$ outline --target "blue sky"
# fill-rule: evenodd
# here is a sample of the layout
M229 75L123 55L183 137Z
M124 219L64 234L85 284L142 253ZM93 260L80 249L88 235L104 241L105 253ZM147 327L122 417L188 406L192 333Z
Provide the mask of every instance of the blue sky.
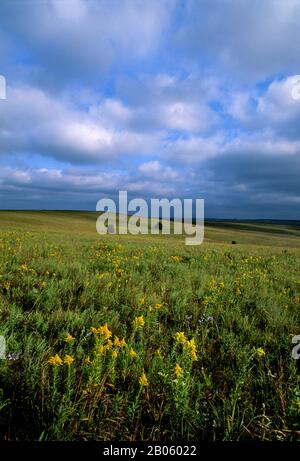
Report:
M119 190L127 190L130 197L155 198L205 198L206 217L300 219L300 99L293 97L294 91L300 81L300 2L295 0L0 0L0 73L6 78L7 100L0 100L0 209L78 209L95 210L97 201L103 197L116 197Z

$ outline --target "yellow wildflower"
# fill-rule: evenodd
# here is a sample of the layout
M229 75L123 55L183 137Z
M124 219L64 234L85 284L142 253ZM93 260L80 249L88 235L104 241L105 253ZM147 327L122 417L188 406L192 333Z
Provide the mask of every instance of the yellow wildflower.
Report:
M56 355L52 356L48 359L48 363L54 366L62 365L63 361L62 360L57 353Z
M99 327L98 329L98 333L101 333L99 334L104 335L105 339L109 339L112 335L112 333L109 329L107 325L107 324L104 325Z
M5 281L3 285L6 290L9 290L10 286L11 285L9 281L6 281L6 283Z
M24 271L28 271L29 269L27 265L26 264L22 264L20 267L20 269Z
M113 342L114 346L119 347L120 341L117 335L116 337L115 335L114 340Z
M102 345L100 345L99 348L99 353L102 354L106 351L106 348Z
M184 332L176 332L175 334L175 338L177 342L181 344L185 344L187 341L187 339Z
M158 358L162 358L161 350L159 347L155 352L155 354Z
M118 337L119 336L115 336L114 341L113 345L114 344L117 347L121 348L125 346L126 346L126 342L124 337L121 341Z
M177 363L176 364L174 368L174 373L176 377L177 378L181 377L183 374L183 370L181 366Z
M137 353L132 347L129 349L129 354L131 358L136 358L138 354Z
M265 349L259 348L256 349L256 355L257 353L258 357L264 357L266 354L264 350Z
M121 348L126 346L127 345L126 342L125 338L122 338L121 342L120 340L120 346L118 347L122 347Z
M68 333L65 339L65 342L70 343L72 343L75 339L72 335Z
M134 319L133 324L134 328L142 328L144 326L145 322L143 316L139 316Z
M85 359L85 364L89 364L88 365L92 363L91 359L90 361L90 356L87 356Z
M143 373L139 378L139 383L142 387L146 387L149 386L149 383L145 373Z
M118 352L114 350L112 352L112 358L115 359L117 358L118 354Z
M186 342L187 347L189 350L192 361L197 361L198 359L197 354L197 350L195 340L193 337L191 340Z
M144 305L145 303L145 297L143 297L139 299L139 303L140 305Z
M73 363L75 359L71 356L69 355L65 355L64 360L63 359L64 364L68 365L68 366L72 364Z
M105 346L103 346L107 349L110 349L112 347L113 343L110 339L108 339Z

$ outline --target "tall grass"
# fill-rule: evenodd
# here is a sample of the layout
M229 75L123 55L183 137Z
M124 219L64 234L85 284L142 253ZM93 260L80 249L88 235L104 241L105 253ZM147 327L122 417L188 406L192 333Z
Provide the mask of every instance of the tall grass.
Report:
M284 251L272 248L220 245L188 248L175 238L164 241L144 238L141 242L128 238L120 243L111 236L95 239L65 234L22 233L17 231L5 231L0 234L0 334L5 337L7 345L7 360L0 360L0 432L3 440L223 440L295 440L300 430L300 395L298 362L291 357L291 338L299 333L300 301L299 249Z

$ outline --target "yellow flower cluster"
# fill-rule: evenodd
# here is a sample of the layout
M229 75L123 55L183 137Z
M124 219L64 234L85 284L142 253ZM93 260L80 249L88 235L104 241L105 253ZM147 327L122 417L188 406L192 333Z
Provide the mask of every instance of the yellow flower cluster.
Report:
M72 343L75 339L72 335L68 333L65 339L65 342L70 343Z
M145 322L143 316L139 316L135 318L133 322L133 326L135 329L138 328L142 328L144 326Z
M63 359L57 354L53 356L52 356L48 359L48 363L53 366L59 366L64 364L69 365L71 365L74 361L75 360L72 356L68 355L65 355Z
M149 383L145 373L143 373L139 378L139 383L141 387L145 387L149 386Z
M127 345L126 342L125 338L122 338L122 340L119 339L118 336L115 336L114 339L114 343L113 341L114 346L121 348L125 347Z
M258 357L263 357L267 354L266 353L264 350L265 349L259 348L256 349L256 355L257 353Z
M48 360L48 362L49 364L54 366L58 366L63 364L63 362L59 355L57 354L53 356L51 356Z
M182 257L175 255L176 256L171 256L171 259L176 262L181 262L182 261Z
M192 361L196 361L198 360L197 353L197 349L195 339L193 338L190 340L187 339L184 332L176 332L175 335L175 339L178 344L182 344L188 351Z
M187 339L184 332L176 332L175 335L176 342L180 343L178 344L184 344L182 345L186 344L187 340Z
M189 349L190 356L193 362L198 360L197 354L197 350L195 340L193 337L189 342L188 340L186 344L188 351Z
M174 373L176 377L177 378L181 377L183 374L183 370L181 366L177 363L176 364L174 368Z
M129 351L128 351L131 358L133 358L133 359L137 357L137 355L138 355L136 351L131 347L130 349L129 347Z
M103 325L98 328L94 327L91 327L91 332L95 334L99 334L103 336L104 336L105 339L109 339L112 335L112 333L109 329L107 325L107 324Z
M161 349L159 348L155 351L155 355L159 358L163 358L162 357Z
M75 359L71 356L69 355L65 355L63 362L65 364L69 366L73 363Z
M112 333L109 329L107 324L105 324L97 328L95 327L91 327L91 331L92 333L101 335L105 341L105 343L99 345L98 352L103 355L106 351L110 350L113 346L118 348L122 348L127 347L127 344L125 338L120 339L119 337L115 335L113 339L112 337ZM119 353L115 350L112 351L112 356L113 358L117 358L118 354Z
M157 303L153 306L149 306L148 308L149 312L155 312L155 311L163 308L167 306L166 304L161 303Z
M109 350L113 345L113 343L109 338L106 343L107 344L101 344L99 347L99 353L102 354Z

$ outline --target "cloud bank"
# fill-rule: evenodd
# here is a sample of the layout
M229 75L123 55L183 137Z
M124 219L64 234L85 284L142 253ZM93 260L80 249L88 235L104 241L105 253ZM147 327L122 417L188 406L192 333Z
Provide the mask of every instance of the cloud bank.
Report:
M0 31L1 73L7 80L7 100L0 100L0 208L46 208L95 209L97 200L104 196L114 196L120 189L141 197L169 197L204 198L206 202L206 215L215 217L299 219L300 127L300 101L295 90L300 83L298 44L300 40L300 6L297 0L275 1L219 1L135 0L125 1L111 0L55 0L16 2L2 0L0 7Z

